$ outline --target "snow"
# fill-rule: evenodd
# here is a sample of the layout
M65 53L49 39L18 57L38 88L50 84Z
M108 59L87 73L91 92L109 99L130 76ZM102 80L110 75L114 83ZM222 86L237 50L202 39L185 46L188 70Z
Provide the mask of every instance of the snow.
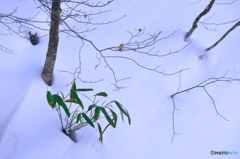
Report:
M227 121L217 115L210 98L200 87L174 97L177 109L175 113L175 130L179 135L175 135L172 143L173 129L172 113L173 105L170 96L178 91L179 83L181 83L180 91L194 86L211 77L222 77L228 72L226 76L233 78L240 78L239 53L240 49L239 40L240 29L238 27L231 33L217 46L208 52L204 50L218 40L234 23L208 26L216 31L205 29L201 24L187 41L184 41L184 36L191 26L194 19L207 5L209 1L171 0L165 1L145 0L122 0L113 2L107 8L112 11L97 16L93 19L98 22L113 20L126 15L123 19L115 23L98 26L97 30L84 34L90 39L101 49L110 46L118 46L128 40L130 36L126 31L134 32L138 28L145 28L147 33L152 34L162 30L161 37L165 37L176 31L174 35L167 39L159 41L155 46L155 50L160 50L161 54L180 49L190 42L192 43L179 53L159 58L151 58L131 52L104 52L109 55L122 55L132 57L145 66L152 68L161 65L160 70L170 73L185 69L181 74L179 82L179 74L164 76L155 72L142 69L130 61L122 59L108 59L109 64L113 67L118 79L131 77L130 79L121 81L118 85L127 87L115 92L113 75L103 62L95 69L98 62L96 58L96 51L86 42L81 52L82 68L81 79L91 81L104 80L97 83L85 83L78 80L77 84L79 88L92 88L97 92L105 91L109 94L105 101L118 100L128 109L132 119L131 125L119 121L116 129L110 127L104 134L103 145L98 140L98 132L90 127L85 127L77 132L78 143L74 143L65 135L61 131L61 125L57 113L48 106L45 93L49 90L53 93L60 91L67 93L70 86L65 87L74 79L72 75L63 71L73 72L79 64L79 48L82 44L79 40L68 37L64 34L60 34L60 40L56 65L54 75L54 85L50 87L46 86L42 80L41 75L47 50L48 36L42 37L40 43L34 46L27 40L20 37L13 33L10 35L4 26L0 24L1 32L9 35L0 35L0 44L14 50L13 55L0 51L0 86L1 90L0 97L0 155L0 159L70 159L74 158L89 159L130 159L134 158L145 159L173 159L177 158L186 159L213 159L217 158L232 159L240 159L239 155L210 155L210 151L234 151L240 153L239 133L240 129L239 99L240 82L222 82L205 87L214 99L219 113L228 119ZM209 19L208 23L221 23L234 20L239 18L239 9L240 1L225 5L220 3L230 3L226 0L218 0L209 14L203 17L201 21ZM38 12L36 3L31 0L19 1L14 0L1 2L1 13L8 13L18 6L17 15L27 17ZM38 35L42 36L47 33L38 29ZM38 19L44 19L45 14L39 14ZM142 38L146 38L148 34L144 34Z

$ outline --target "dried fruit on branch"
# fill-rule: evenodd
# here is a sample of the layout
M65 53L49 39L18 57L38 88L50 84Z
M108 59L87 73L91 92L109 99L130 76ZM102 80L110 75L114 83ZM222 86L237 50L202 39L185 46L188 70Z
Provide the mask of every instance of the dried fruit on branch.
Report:
M124 47L124 44L120 44L119 49L119 51L122 51Z

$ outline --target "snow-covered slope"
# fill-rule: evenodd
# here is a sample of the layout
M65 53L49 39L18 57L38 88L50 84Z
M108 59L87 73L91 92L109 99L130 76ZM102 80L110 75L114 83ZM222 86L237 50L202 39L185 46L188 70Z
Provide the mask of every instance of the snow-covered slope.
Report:
M79 88L92 88L97 92L104 91L108 93L107 102L115 99L121 102L128 110L131 115L132 122L130 126L119 121L117 128L109 128L104 134L103 145L98 140L98 132L90 127L77 131L78 144L73 142L61 132L61 126L57 113L48 106L45 93L49 90L55 93L59 91L67 92L70 86L66 87L73 79L73 75L58 70L73 72L78 65L79 48L81 45L79 40L67 37L64 33L60 35L60 40L57 61L54 76L54 83L53 87L47 87L41 79L41 74L47 49L48 37L42 37L39 45L33 46L30 42L15 35L0 35L0 45L15 49L14 54L8 54L0 51L0 86L1 90L0 97L0 159L70 159L74 158L89 159L161 159L208 159L213 158L238 159L240 154L236 155L211 156L209 151L232 151L240 153L239 133L240 129L240 100L239 96L240 88L240 82L221 82L205 87L214 99L218 110L228 121L216 115L214 106L210 98L202 88L197 88L174 97L177 109L175 113L175 130L179 135L175 135L172 143L173 123L172 117L173 105L170 96L177 92L180 83L180 90L184 90L192 87L211 77L222 77L228 72L226 76L233 78L240 78L239 54L240 50L239 39L240 30L238 27L231 33L216 47L208 52L203 51L218 40L234 23L219 25L208 25L209 30L200 24L196 30L188 40L184 42L184 36L191 26L194 19L207 5L210 1L171 0L165 1L145 0L117 0L105 8L112 10L110 13L97 16L96 21L108 21L126 15L123 19L115 23L99 26L97 30L85 34L90 39L100 48L111 46L116 46L129 40L129 35L126 31L134 32L136 29L145 28L147 33L152 34L162 30L161 37L165 37L176 31L174 35L167 39L159 41L155 46L155 50L160 50L160 54L165 54L172 50L178 50L190 43L185 49L178 53L159 58L143 56L132 52L104 52L108 55L117 54L134 57L140 64L152 68L161 65L160 69L166 73L170 73L185 69L182 73L169 76L164 76L158 73L140 68L130 61L123 59L109 59L108 61L113 67L118 79L131 77L130 79L121 81L119 85L127 87L115 92L113 75L103 62L95 69L98 62L96 58L96 50L86 43L81 52L82 66L81 79L91 81L105 79L100 83L85 83L77 81ZM228 0L218 0L209 14L203 17L202 21L206 20L210 23L223 23L240 18L240 0L230 5ZM13 0L11 1L1 1L1 13L7 13L18 7L18 15L27 16L36 12L37 5L31 0L20 1ZM7 29L1 24L1 33L8 33ZM45 34L38 30L38 35ZM141 38L147 38L146 34Z

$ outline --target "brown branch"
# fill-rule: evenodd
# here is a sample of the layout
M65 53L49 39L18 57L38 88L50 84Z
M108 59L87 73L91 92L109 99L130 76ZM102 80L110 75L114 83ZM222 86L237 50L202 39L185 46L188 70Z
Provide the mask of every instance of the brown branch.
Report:
M60 2L71 3L80 4L84 5L88 7L94 8L95 7L103 7L108 5L112 2L114 1L112 0L111 0L106 3L99 4L101 3L99 2L95 3L91 3L91 5L88 1L90 0L81 1L83 2L68 0L63 0Z
M84 83L97 83L105 80L103 79L96 80L94 81L90 81L84 80L81 78L80 77L80 72L78 71L79 67L77 67L74 72L66 71L62 70L58 70L58 72L60 72L67 73L72 75L74 80L73 80L68 84L66 86L72 85L72 83L75 82L73 81L77 79Z
M82 48L85 41L91 44L93 48L97 51L100 56L98 57L99 63L97 66L99 66L101 61L103 61L111 72L113 76L114 81L113 85L117 88L115 89L118 90L125 87L120 87L119 84L120 81L130 79L128 78L118 79L114 69L110 64L106 58L118 58L130 60L138 66L148 70L153 71L165 75L172 75L180 72L185 70L181 70L173 73L164 73L164 71L158 71L158 66L154 68L149 68L139 64L136 60L126 57L114 56L116 57L107 56L102 53L105 51L132 51L150 56L161 57L180 52L189 45L185 46L179 50L174 51L170 51L167 55L150 54L151 49L147 52L143 51L150 47L153 47L156 43L160 41L168 38L174 35L178 30L164 37L159 38L161 31L157 33L152 35L148 34L147 38L143 40L138 40L140 36L144 35L146 29L134 29L138 31L135 33L127 32L131 35L128 41L117 46L109 47L101 49L96 46L93 42L82 35L82 33L87 32L92 30L88 29L84 31L79 31L78 28L73 27L68 24L67 20L70 19L78 23L83 24L98 25L102 25L112 23L117 21L126 16L124 16L112 21L104 22L100 23L92 22L91 16L98 15L103 13L108 12L108 10L101 12L93 12L87 13L78 8L82 5L86 5L89 7L102 7L109 4L111 1L106 2L108 3L100 4L100 2L89 4L89 1L87 0L79 2L70 0L68 1L60 1L66 4L67 8L62 8L61 17L61 23L65 25L66 29L60 31L72 37L79 38L82 42ZM71 73L74 77L76 79L83 81L80 77L81 69L81 65L80 52L79 54L79 65L75 71L75 72ZM50 11L49 5L47 1L40 1L42 7Z
M224 119L224 120L229 121L224 116L220 114L215 103L215 101L211 95L209 93L206 88L206 86L217 83L218 82L226 82L230 83L235 81L240 82L240 79L230 78L226 77L225 78L226 74L222 77L216 78L217 77L210 78L202 82L197 85L181 91L180 90L181 83L180 74L179 75L179 86L177 92L172 95L171 94L171 98L173 103L173 110L171 114L172 114L173 128L173 136L171 141L172 143L175 136L176 135L177 135L175 128L175 110L179 110L176 107L176 105L174 99L175 96L185 92L187 92L194 89L198 88L202 88L207 95L211 100L215 110L217 114L218 115Z
M180 52L185 49L185 48L191 44L191 42L187 44L178 50L173 51L171 50L170 49L169 53L163 54L157 54L160 52L158 51L154 54L148 53L151 51L152 51L153 48L152 48L148 51L143 52L141 51L136 51L136 53L138 53L151 56L156 57L164 57L169 55L176 54Z
M163 71L159 71L158 69L161 65L158 66L154 68L150 68L139 63L135 60L131 58L123 56L106 56L103 58L114 58L125 59L131 61L141 68L145 69L146 70L155 72L163 75L169 75L167 76L172 75L179 73L183 71L189 70L191 68L183 69L182 69L178 71L171 73L165 73L163 69Z
M175 136L176 135L182 135L177 133L176 134L175 128L175 111L177 110L174 99L172 96L173 107L172 118L173 123L171 124L173 124L172 127L173 131L173 135L171 141L172 143Z
M191 37L191 35L198 26L197 24L201 17L207 14L211 9L215 1L216 0L211 0L209 4L204 10L204 11L201 12L194 21L192 25L192 27L187 33L185 37L185 41L190 35Z
M240 18L237 19L228 21L219 23L215 23L205 22L208 20L202 21L204 22L199 22L205 29L210 30L216 31L216 28L213 29L208 27L209 26L217 26L229 24L234 23L240 20Z
M197 4L202 1L200 0L196 1L198 2L188 2L191 4Z
M221 42L227 35L237 27L240 25L240 21L238 22L224 34L218 41L208 48L205 50L207 51L211 50L213 48Z
M2 45L0 45L0 51L1 49L4 53L5 52L9 54L13 54L13 51L15 50L12 50Z
M108 64L107 58L116 58L129 60L133 62L138 66L144 69L165 75L173 75L178 73L190 69L183 69L173 73L164 73L164 70L162 71L157 70L158 66L155 68L149 68L140 64L135 60L127 57L119 56L106 56L102 53L105 51L109 51L107 50L113 51L128 51L132 50L137 51L152 46L157 42L161 40L166 39L173 35L176 31L171 34L168 36L162 38L158 38L161 32L158 33L153 35L150 35L150 37L144 40L136 42L132 42L133 40L134 39L144 34L142 30L137 32L136 34L131 34L133 33L129 32L131 36L127 43L125 43L124 47L120 50L119 50L119 46L104 48L105 49L100 49L90 40L80 35L71 27L70 27L66 21L63 21L63 22L67 27L75 36L76 37L81 39L84 44L84 41L90 43L93 47L100 55L104 62L112 73L115 83L116 84L112 84L118 87L116 87L117 91L119 88L123 88L125 87L120 87L118 86L118 82L122 80L122 79L119 80L116 76L116 74L114 70L109 63ZM125 79L130 79L128 78L122 78Z
M233 0L232 2L224 3L214 3L217 5L227 5L235 3L237 0Z

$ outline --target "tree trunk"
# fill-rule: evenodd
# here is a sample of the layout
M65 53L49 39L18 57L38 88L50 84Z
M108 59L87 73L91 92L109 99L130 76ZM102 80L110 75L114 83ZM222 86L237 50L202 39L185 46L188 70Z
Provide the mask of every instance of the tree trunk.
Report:
M215 1L216 0L211 0L209 4L204 10L205 11L202 11L194 21L192 25L192 27L188 32L185 37L185 41L190 35L191 37L191 35L198 26L197 24L201 17L205 15L209 12L213 5Z
M54 68L55 62L57 56L57 52L59 40L59 36L58 35L60 18L59 15L61 11L60 7L61 1L62 0L53 0L52 4L51 15L51 22L49 39L48 50L46 55L46 59L44 67L42 74L42 77L45 83L50 86L52 85L52 81Z

